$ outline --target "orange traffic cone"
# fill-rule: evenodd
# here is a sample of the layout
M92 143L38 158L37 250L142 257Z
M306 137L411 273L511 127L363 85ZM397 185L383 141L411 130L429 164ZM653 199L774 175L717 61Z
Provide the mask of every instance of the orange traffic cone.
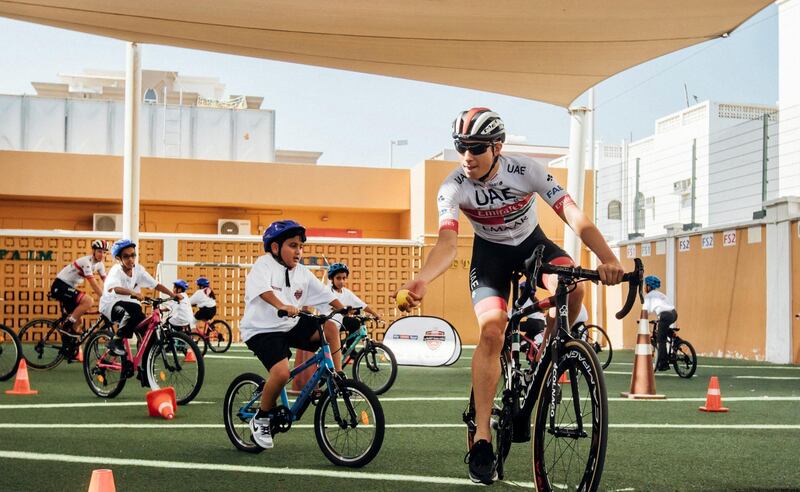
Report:
M630 391L621 393L621 396L631 399L664 399L667 397L662 394L656 394L656 388L653 367L653 356L647 319L640 319L635 350L635 356Z
M184 362L187 363L196 363L197 361L196 357L193 350L190 348L192 347L188 347L185 357Z
M566 372L563 372L558 381L559 384L569 384L571 383L569 379L568 378L568 371L564 371Z
M33 395L38 394L38 390L31 390L27 368L26 360L22 358L19 363L14 385L13 390L6 390L5 393L11 395Z
M722 407L721 394L718 379L715 375L710 378L709 386L707 392L706 405L699 407L699 411L710 412L728 412L729 408Z
M161 388L163 389L149 391L146 396L149 414L149 416L154 417L160 416L168 420L173 419L177 407L175 391L173 387Z
M115 486L112 469L96 469L93 470L89 487L88 492L115 492Z

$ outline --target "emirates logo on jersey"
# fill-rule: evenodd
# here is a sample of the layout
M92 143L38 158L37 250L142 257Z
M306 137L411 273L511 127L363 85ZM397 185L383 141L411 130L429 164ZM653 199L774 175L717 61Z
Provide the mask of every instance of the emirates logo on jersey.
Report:
M294 297L298 300L300 300L303 294L303 290L301 289L299 289L294 292Z

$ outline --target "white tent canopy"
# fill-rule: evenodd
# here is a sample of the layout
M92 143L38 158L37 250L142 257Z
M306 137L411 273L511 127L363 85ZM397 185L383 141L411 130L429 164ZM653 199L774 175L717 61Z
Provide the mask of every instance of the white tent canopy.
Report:
M0 16L143 43L152 43L228 53L418 80L505 94L566 106L590 87L627 68L668 53L729 33L746 19L770 4L771 0L679 0L659 2L628 0L585 1L573 0L513 0L502 2L406 0L398 2L342 0L335 1L231 0L221 3L211 0L136 1L102 0L0 1Z

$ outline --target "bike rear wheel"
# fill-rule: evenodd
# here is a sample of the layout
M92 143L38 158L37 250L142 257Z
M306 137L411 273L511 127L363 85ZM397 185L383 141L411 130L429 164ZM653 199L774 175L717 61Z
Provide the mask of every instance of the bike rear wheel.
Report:
M675 345L673 352L674 354L673 367L678 375L682 378L691 378L694 374L697 368L697 356L694 347L687 341L676 338L673 342Z
M232 332L228 323L222 320L214 320L208 327L206 334L206 339L208 347L215 353L225 353L230 347L232 339Z
M113 335L111 331L100 331L89 339L85 346L84 355L83 370L86 381L91 391L98 396L104 398L113 398L119 394L125 386L126 380L122 373L123 357L115 355L106 349L106 344Z
M19 363L22 357L22 348L19 340L16 334L9 328L0 324L0 381L4 381L10 379L16 372Z
M585 342L578 340L568 340L560 350L556 380L567 371L570 383L556 383L557 387L553 388L553 363L548 354L542 362L543 378L540 385L532 389L535 400L532 417L533 435L532 441L533 457L533 475L537 490L580 490L593 491L598 488L603 470L608 435L608 402L603 372L594 350ZM551 401L553 405L554 423L550 423Z
M383 394L391 388L397 376L397 364L396 359L392 351L380 342L367 341L363 350L361 350L354 363L353 368L353 379L362 383L368 387L377 395Z
M43 319L35 319L26 324L19 332L19 339L26 342L23 347L23 357L25 358L27 365L35 369L45 370L54 368L64 359L62 334L57 329L55 320Z
M249 425L250 420L254 417L260 406L260 396L257 397L263 389L264 381L262 377L252 373L246 373L238 376L232 381L227 390L223 403L223 417L227 435L235 447L242 451L250 453L261 453L264 449L252 441L252 435Z
M314 422L315 434L319 447L328 460L336 466L361 467L373 460L382 446L385 429L384 415L381 405L373 391L362 383L351 380L340 380L336 383L330 378L315 411Z
M579 338L587 343L593 348L599 359L604 370L610 365L613 355L613 350L609 339L604 329L596 325L585 325L579 334Z
M195 331L191 331L189 335L192 340L193 340L200 350L203 356L207 355L206 354L208 349L208 345L207 341L205 337L199 333Z
M204 378L204 359L197 346L186 333L171 331L164 331L162 340L155 340L151 345L145 360L146 375L151 389L157 389L171 386L175 389L177 405L185 405L194 399L201 389Z

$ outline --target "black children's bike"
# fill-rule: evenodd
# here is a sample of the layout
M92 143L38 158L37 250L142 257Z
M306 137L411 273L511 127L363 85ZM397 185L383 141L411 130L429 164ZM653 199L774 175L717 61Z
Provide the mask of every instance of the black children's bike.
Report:
M682 378L688 379L692 377L696 371L697 367L697 356L694 347L687 341L679 337L677 333L680 329L676 327L668 329L666 345L668 364L672 366L677 374ZM652 326L651 341L654 350L654 354L658 354L657 341L659 336L658 331L657 320L649 320ZM653 358L654 368L658 366L657 355Z
M598 489L603 469L608 436L608 402L602 366L592 346L570 335L567 298L576 283L587 280L600 281L597 270L542 264L543 249L541 245L525 263L523 270L512 278L514 307L506 328L504 345L500 356L501 376L490 419L498 480L504 478L504 462L510 451L512 442L531 442L533 480L538 491L565 490L593 491ZM546 330L540 354L530 359L520 351L520 320L538 310L548 309L556 306L557 317L555 328ZM624 274L623 281L630 284L625 306L615 316L620 320L631 310L637 293L642 300L643 264L637 257L634 271ZM531 298L533 282L542 274L558 275L558 287L555 295L523 308L525 301ZM467 428L468 448L472 447L476 430L474 397L471 393L469 404L463 415ZM519 293L519 280L523 274L528 279L527 286ZM568 375L568 382L560 382L562 375Z

